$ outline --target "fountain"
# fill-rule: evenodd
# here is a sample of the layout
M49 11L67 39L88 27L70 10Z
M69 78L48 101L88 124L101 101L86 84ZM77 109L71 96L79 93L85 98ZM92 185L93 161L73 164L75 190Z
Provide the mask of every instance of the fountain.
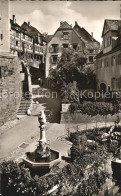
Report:
M23 159L23 161L25 164L31 168L36 169L43 169L47 170L54 166L56 164L60 162L61 158L61 157L60 153L54 150L50 149L50 147L47 141L46 136L46 117L43 110L42 112L41 110L39 117L38 115L38 119L40 126L39 125L40 131L40 138L38 142L38 145L34 152L30 152L26 153L26 158Z

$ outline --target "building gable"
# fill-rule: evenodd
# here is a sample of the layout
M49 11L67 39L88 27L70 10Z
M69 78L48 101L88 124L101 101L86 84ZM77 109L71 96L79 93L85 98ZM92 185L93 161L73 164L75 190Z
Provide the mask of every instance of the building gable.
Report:
M103 29L102 36L104 36L110 29L108 25L107 20L105 20Z

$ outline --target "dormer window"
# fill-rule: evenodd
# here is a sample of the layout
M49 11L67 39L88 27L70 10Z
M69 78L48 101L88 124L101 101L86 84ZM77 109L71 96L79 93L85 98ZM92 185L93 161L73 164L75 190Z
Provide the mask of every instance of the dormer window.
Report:
M68 40L69 38L69 32L63 32L63 38L64 40Z

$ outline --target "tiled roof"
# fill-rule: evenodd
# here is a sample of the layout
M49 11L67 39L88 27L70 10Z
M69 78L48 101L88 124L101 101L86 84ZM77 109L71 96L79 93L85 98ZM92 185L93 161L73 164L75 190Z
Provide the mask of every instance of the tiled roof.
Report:
M22 29L27 32L32 36L37 36L39 33L40 35L41 36L43 41L46 42L47 42L46 38L34 27L29 24L25 22L21 25L21 27Z
M44 38L48 43L50 41L53 36L54 35L48 35L45 37Z
M12 28L16 29L17 31L22 32L32 37L32 35L27 32L23 29L21 28L22 27L15 22L15 24L12 19L10 19L10 23Z
M17 28L19 30L21 30L21 28L15 21L15 24L11 18L10 21L11 26Z
M93 41L98 42L82 27L82 29L77 23L73 28L78 34L85 42L91 42Z
M121 20L110 20L106 19L105 21L107 24L110 30L118 30L119 26L121 26Z
M29 32L30 33L32 34L30 35L38 35L38 33L41 34L36 28L32 26L25 22L21 25L21 28Z
M117 51L121 51L121 45L120 44L114 48L110 51L106 53L103 53L103 49L96 57L97 60L99 58L105 56L109 54L111 54Z
M60 28L59 26L58 31L60 29L61 30L68 29L72 29L72 26L70 25L65 21L60 23Z

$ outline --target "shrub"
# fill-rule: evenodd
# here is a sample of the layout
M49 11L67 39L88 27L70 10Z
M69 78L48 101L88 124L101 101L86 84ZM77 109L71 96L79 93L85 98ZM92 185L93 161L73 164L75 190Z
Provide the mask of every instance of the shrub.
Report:
M63 85L61 89L61 98L63 103L73 103L77 104L79 101L79 91L77 87L76 82L72 82L74 83L69 83L68 86L65 82Z
M86 114L91 116L95 116L99 114L100 115L105 116L109 114L114 115L112 114L118 113L119 109L119 107L115 107L113 104L105 102L85 102L82 104L77 104L79 105L75 104L77 105L71 104L69 108L70 113L71 112L73 107L73 111L76 111L77 109L81 112L79 113Z

